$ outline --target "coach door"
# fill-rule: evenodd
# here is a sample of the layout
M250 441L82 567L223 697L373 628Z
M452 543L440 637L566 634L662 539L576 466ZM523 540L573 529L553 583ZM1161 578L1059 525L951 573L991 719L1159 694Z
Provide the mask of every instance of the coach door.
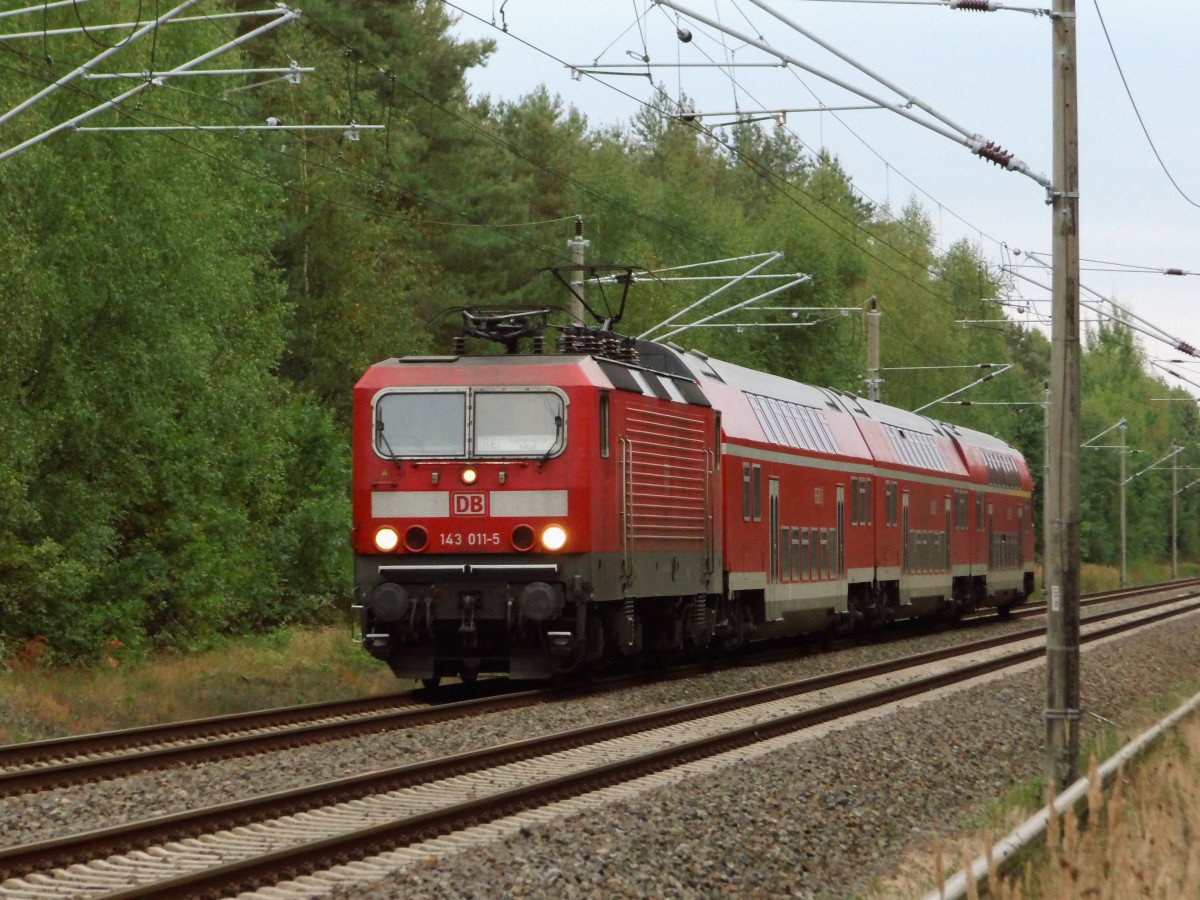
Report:
M780 539L779 492L779 479L770 477L768 484L768 498L769 565L767 575L766 598L766 619L777 620L782 618L782 592L780 586L780 573L782 548Z
M997 568L999 564L997 557L993 535L994 521L994 511L992 503L987 503L987 532L986 536L989 550L988 554L989 566L989 572L994 572Z
M845 551L844 547L845 531L845 489L844 485L837 485L837 517L836 578L840 582L845 581Z
M945 537L944 556L945 572L950 573L953 571L951 545L953 531L952 524L952 515L951 500L950 496L945 496Z
M910 604L912 591L907 576L912 565L912 549L909 527L909 491L902 492L901 513L901 574L899 596L901 604Z

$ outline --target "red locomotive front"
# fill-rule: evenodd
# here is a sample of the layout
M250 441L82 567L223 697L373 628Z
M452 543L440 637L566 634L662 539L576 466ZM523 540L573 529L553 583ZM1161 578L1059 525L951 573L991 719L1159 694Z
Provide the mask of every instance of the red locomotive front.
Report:
M605 656L636 656L646 644L668 648L707 642L715 623L706 598L719 582L716 418L694 381L589 353L468 357L408 357L373 365L355 388L354 406L353 538L356 598L366 650L388 662L397 675L433 682L448 675L471 679L481 672L502 672L516 678L546 678Z
M355 581L366 649L390 663L398 676L427 679L500 670L519 676L547 677L552 660L577 654L582 629L574 613L590 579L583 563L585 550L603 549L604 533L594 531L591 474L597 397L578 359L485 357L476 359L400 358L372 367L355 388L354 507Z

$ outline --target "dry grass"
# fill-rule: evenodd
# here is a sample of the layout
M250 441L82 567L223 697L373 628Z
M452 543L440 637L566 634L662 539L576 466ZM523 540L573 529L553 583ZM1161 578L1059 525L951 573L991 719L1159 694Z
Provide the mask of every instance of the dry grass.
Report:
M1200 896L1200 718L1193 716L1171 732L1141 760L1121 772L1106 793L1094 786L1089 792L1085 824L1070 812L1048 826L1045 844L1028 849L1019 870L1001 879L994 870L980 890L968 892L969 899L985 896L1002 900L1125 900L1138 897L1159 900L1197 900ZM1028 802L1028 796L1040 788L1025 786L989 814L987 828L973 829L910 854L895 875L865 895L871 900L922 897L971 864L979 854L989 854L993 844L1031 816L1041 804ZM1160 711L1146 717L1146 728L1162 715ZM1089 774L1094 779L1096 762L1093 756Z
M331 628L313 631L282 631L263 638L232 640L219 649L192 654L155 657L143 662L123 662L116 647L107 665L93 668L52 669L44 666L36 647L27 647L0 670L0 744L12 743L362 695L390 692L402 688L385 666L373 660L350 640L347 630Z
M1101 900L1146 897L1168 899L1200 897L1200 851L1196 839L1200 831L1200 722L1194 720L1182 724L1157 753L1117 781L1106 802L1098 790L1089 795L1088 821L1093 826L1081 831L1073 815L1064 817L1063 827L1049 829L1044 862L1010 885L1003 885L997 895L1002 900L1024 897L1068 898L1091 897Z
M1003 879L992 873L985 885L987 896L1002 900L1119 900L1138 897L1175 900L1200 896L1200 720L1184 722L1157 750L1130 771L1122 772L1105 796L1097 787L1089 791L1085 828L1071 811L1048 826L1044 845L1033 850L1022 871ZM953 874L991 844L992 836L984 834L934 850L931 870ZM930 889L928 871L923 888L910 881L903 892L880 896L919 896ZM968 897L978 897L983 891L970 891Z
M1117 568L1086 563L1081 566L1080 579L1080 592L1084 594L1118 589L1120 585L1119 572ZM1164 582L1170 579L1170 565L1163 563L1138 563L1130 566L1127 571L1127 585L1131 587ZM1180 562L1178 569L1178 577L1185 578L1200 576L1200 564ZM1039 597L1043 591L1042 570L1038 565L1035 569L1035 588L1033 599Z

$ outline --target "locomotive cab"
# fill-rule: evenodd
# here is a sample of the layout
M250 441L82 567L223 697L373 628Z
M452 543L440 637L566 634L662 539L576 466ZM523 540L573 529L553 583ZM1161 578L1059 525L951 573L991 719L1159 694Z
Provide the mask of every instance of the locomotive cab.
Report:
M397 359L373 368L360 383L356 393L355 501L356 517L354 533L356 597L365 649L391 665L397 676L430 680L453 674L469 679L481 672L496 671L519 677L546 677L582 655L582 628L575 610L588 582L577 552L586 540L586 524L571 520L571 493L583 489L586 471L571 459L571 393L580 387L561 358L544 365L520 365L504 357L489 360Z

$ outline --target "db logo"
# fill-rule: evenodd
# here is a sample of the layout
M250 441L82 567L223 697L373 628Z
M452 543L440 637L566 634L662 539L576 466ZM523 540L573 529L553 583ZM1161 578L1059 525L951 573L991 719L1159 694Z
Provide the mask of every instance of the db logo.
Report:
M481 492L477 493L457 492L451 494L452 516L487 516L486 494Z

